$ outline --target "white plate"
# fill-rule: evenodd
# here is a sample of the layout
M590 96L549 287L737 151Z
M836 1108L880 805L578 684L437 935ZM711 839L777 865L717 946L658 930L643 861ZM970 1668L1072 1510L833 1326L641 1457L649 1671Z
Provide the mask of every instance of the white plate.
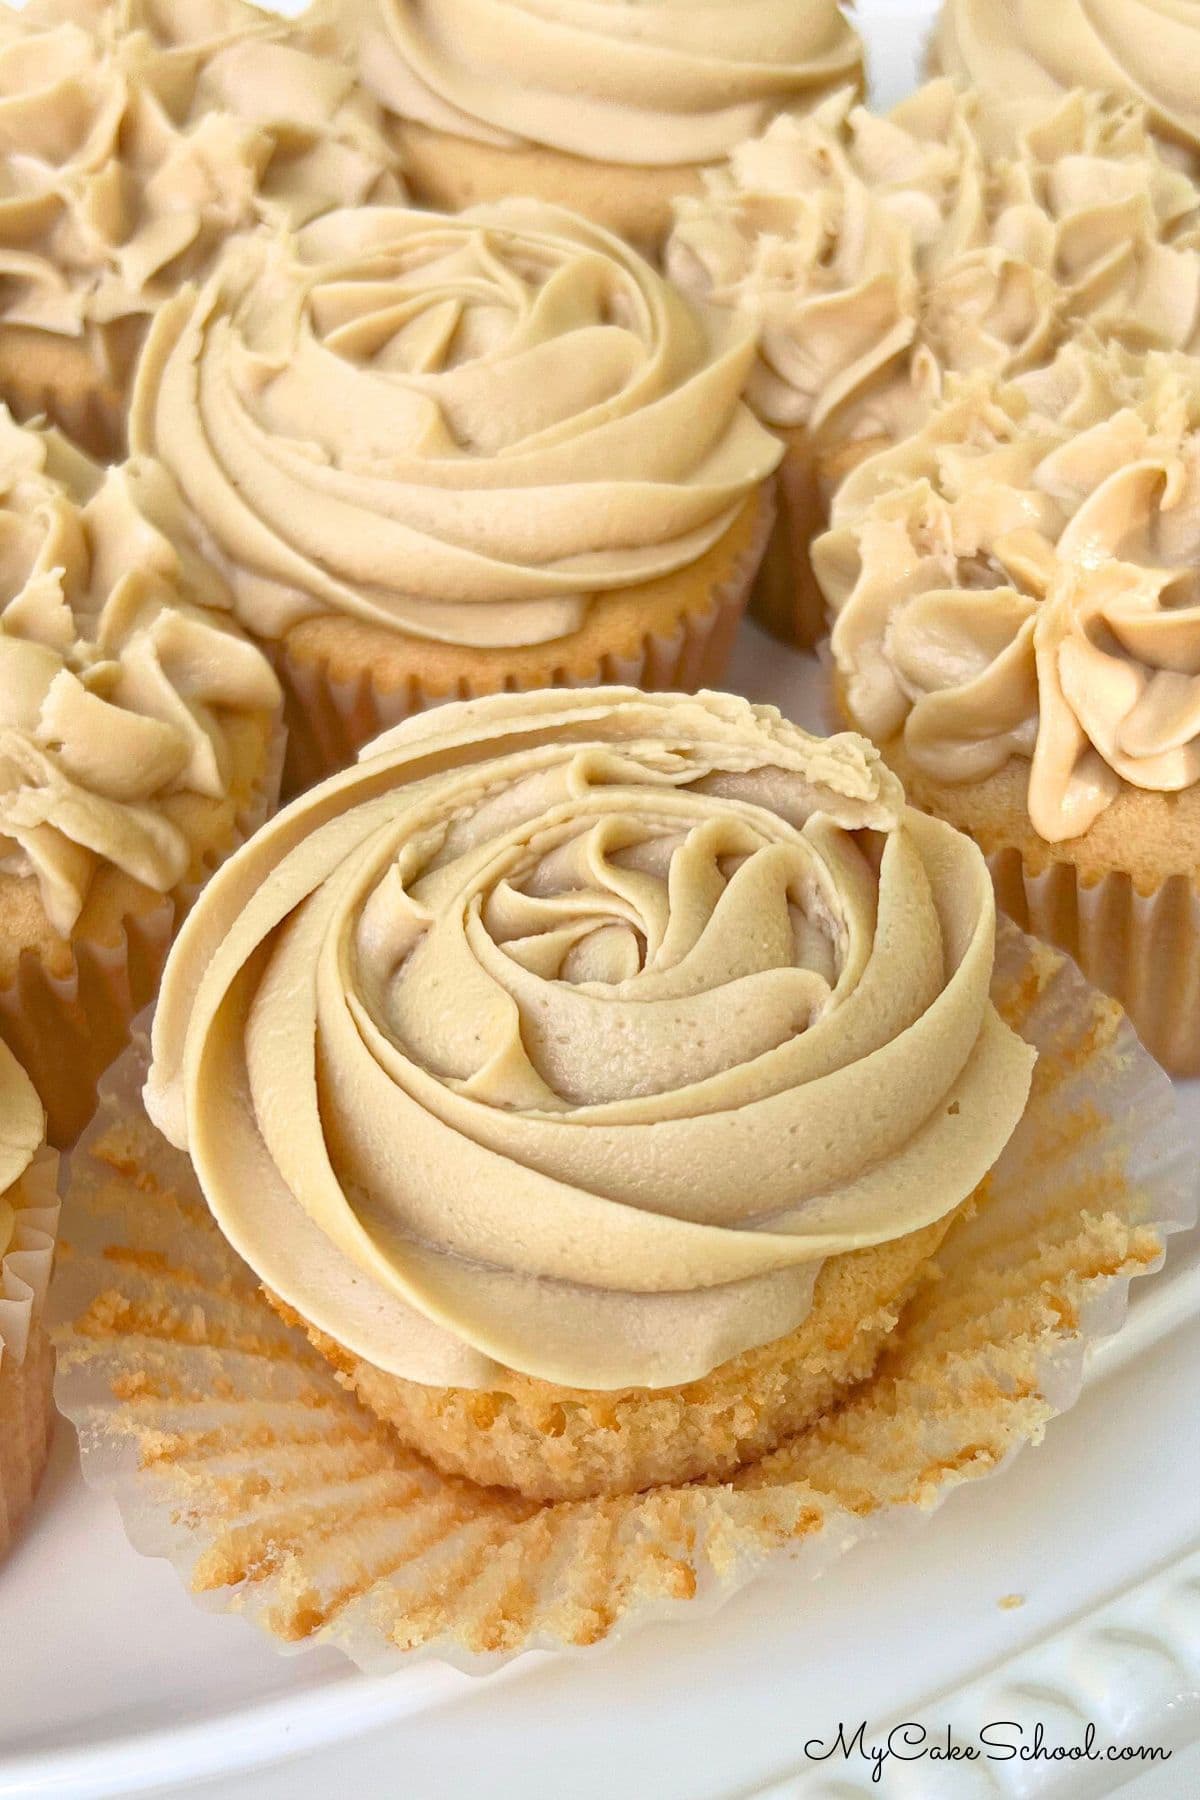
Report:
M337 1793L536 1800L715 1800L734 1795L849 1800L860 1794L970 1800L976 1795L1103 1795L1131 1777L1130 1765L1023 1763L893 1765L873 1787L868 1763L806 1762L805 1743L867 1719L876 1742L889 1722L912 1718L968 1742L989 1721L1043 1722L1048 1743L1076 1744L1090 1718L1101 1742L1182 1747L1200 1732L1200 1245L1196 1232L1173 1240L1167 1272L1135 1288L1129 1326L1099 1354L1082 1401L1001 1479L960 1489L933 1520L916 1524L904 1548L866 1546L842 1560L816 1587L793 1580L782 1563L712 1619L651 1629L613 1648L564 1657L529 1656L483 1682L431 1665L372 1683L325 1651L282 1657L241 1623L197 1610L166 1565L140 1558L126 1545L113 1507L82 1487L69 1432L63 1427L31 1529L0 1571L0 1796L99 1797L164 1792L204 1779L227 1800L300 1800ZM814 664L746 628L730 685L819 725ZM880 96L892 99L909 83L924 8L859 0ZM1174 1761L1146 1789L1162 1800L1200 1791L1200 1768ZM1199 1151L1200 1082L1179 1091Z

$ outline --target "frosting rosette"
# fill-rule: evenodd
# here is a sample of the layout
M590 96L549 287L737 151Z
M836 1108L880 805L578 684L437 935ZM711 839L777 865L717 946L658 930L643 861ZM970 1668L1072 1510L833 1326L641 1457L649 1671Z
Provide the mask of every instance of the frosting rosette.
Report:
M736 147L724 167L707 175L705 195L680 197L667 259L671 275L689 292L745 312L761 323L760 357L748 391L761 415L778 426L830 427L839 437L900 436L917 424L940 393L945 373L984 369L1010 375L1045 362L1079 326L1137 347L1193 350L1200 341L1200 259L1194 247L1199 193L1188 176L1164 163L1137 106L1080 91L1049 101L986 105L944 80L928 84L885 116L874 115L842 91L804 119L778 118L762 137Z
M933 63L944 73L976 84L992 99L1018 94L1053 96L1079 84L1137 98L1145 107L1156 131L1194 154L1200 147L1200 26L1193 0L1057 0L1053 6L1039 5L1036 0L944 0L930 49Z
M504 1368L583 1388L659 1387L695 1379L743 1349L778 1339L806 1317L822 1259L899 1237L945 1217L975 1190L1024 1110L1033 1054L991 1008L994 900L981 853L952 829L906 809L898 782L862 738L813 739L771 709L710 692L690 699L612 688L500 696L438 708L377 739L359 762L278 814L209 884L175 944L157 1011L147 1101L159 1126L184 1146L223 1232L275 1295L373 1366L428 1384L480 1387Z
M162 470L132 465L104 472L51 431L20 428L0 410L0 874L35 878L43 909L53 929L65 938L76 922L98 868L108 864L160 894L172 890L188 876L193 857L188 818L196 800L223 799L233 775L230 730L237 719L252 713L270 719L281 705L278 683L264 656L228 621L230 593L190 540L178 496Z
M6 17L0 31L0 268L5 286L0 321L71 337L95 334L98 354L121 376L130 354L128 331L183 282L202 273L229 233L259 225L295 225L338 205L394 198L401 193L396 157L378 129L378 111L359 90L322 6L299 28L240 0L194 0L186 6L155 0L35 0L24 12Z
M568 635L582 623L590 596L633 586L690 566L721 538L782 453L740 397L754 354L753 328L726 312L694 307L628 246L579 217L534 201L514 201L447 216L381 206L333 212L289 238L261 237L232 246L207 285L162 309L139 369L130 426L131 444L168 466L228 572L241 618L257 635L275 639L310 617L345 616L417 638L470 646L536 645Z
M611 0L343 0L349 29L358 37L363 79L392 113L440 131L505 148L532 143L601 162L661 166L713 162L781 110L805 107L830 87L861 78L861 44L836 0L811 0L801 8L782 0L653 0L636 8Z
M831 529L814 547L814 566L836 617L831 642L851 717L879 743L898 736L915 765L941 782L971 782L993 775L1013 756L1029 757L1028 813L1038 834L1054 843L1083 834L1124 785L1168 794L1194 785L1200 773L1200 365L1190 356L1103 350L1080 343L1064 349L1050 367L1005 384L978 378L964 383L919 435L864 462L838 494Z

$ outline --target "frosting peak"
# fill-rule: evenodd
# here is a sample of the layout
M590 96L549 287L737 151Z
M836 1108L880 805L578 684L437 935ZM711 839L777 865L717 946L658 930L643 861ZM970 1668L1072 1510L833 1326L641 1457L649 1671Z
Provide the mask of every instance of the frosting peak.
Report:
M740 1350L782 1336L805 1316L823 1257L896 1237L943 1217L972 1191L1005 1143L1025 1103L1032 1057L989 1006L995 903L981 853L949 828L906 810L898 782L861 738L811 739L772 709L709 693L691 699L604 688L503 697L440 708L378 739L353 768L294 802L216 875L176 942L157 1011L148 1105L169 1136L187 1147L216 1218L250 1266L308 1320L384 1369L438 1385L485 1385L503 1366L579 1387L665 1386L696 1378Z
M1163 162L1136 107L1078 91L1056 100L988 105L940 80L927 85L883 118L854 103L850 91L832 97L805 119L779 118L761 138L735 148L726 167L707 176L707 195L679 199L667 266L681 286L762 321L760 358L749 392L761 415L778 425L820 428L833 419L841 436L899 435L919 422L949 373L985 369L1010 376L1046 361L1068 334L1085 324L1098 334L1142 348L1193 349L1200 341L1200 257L1194 248L1200 193L1187 176Z
M861 44L836 0L807 0L803 7L779 0L649 0L635 7L611 0L417 0L349 0L348 15L360 43L362 77L392 112L436 129L500 146L534 143L604 163L676 165L712 162L783 109L805 107L831 86L861 78Z
M995 772L1014 755L1030 758L1029 812L1036 831L1052 842L1080 835L1126 784L1165 793L1190 786L1200 777L1200 369L1194 357L1104 351L1081 344L1066 348L1050 367L1006 384L980 378L963 384L914 438L869 460L839 490L830 531L814 547L814 566L835 614L832 645L854 719L881 743L902 731L909 756L940 781L973 781Z
M214 798L226 793L231 774L226 731L231 714L274 711L280 703L278 684L263 655L224 620L229 592L192 546L175 491L163 471L134 463L105 473L52 432L22 429L0 410L0 871L36 878L49 923L65 937L78 918L97 868L106 862L161 893L183 881L192 858L187 833L171 816L169 796L188 793Z
M531 201L513 201L449 216L385 207L331 213L293 237L233 245L207 286L164 308L141 363L130 424L131 445L164 461L227 562L241 617L260 635L279 636L304 617L340 613L422 638L479 646L543 643L577 629L591 595L637 584L689 565L718 540L782 453L740 398L755 349L750 327L726 313L692 306L627 245L571 213Z

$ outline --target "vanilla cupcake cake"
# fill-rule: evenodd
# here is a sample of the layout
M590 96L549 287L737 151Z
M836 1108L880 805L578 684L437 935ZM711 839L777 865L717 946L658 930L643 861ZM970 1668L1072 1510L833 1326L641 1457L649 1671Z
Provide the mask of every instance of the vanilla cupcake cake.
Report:
M267 661L229 620L229 591L189 541L178 497L163 471L131 465L104 472L51 431L21 428L0 411L0 1033L28 1071L50 1116L50 1138L61 1146L72 1138L90 1113L96 1079L122 1046L131 1019L156 989L173 928L200 881L264 814L274 795L281 752L279 686Z
M334 212L294 235L233 245L208 284L162 308L140 366L131 418L131 444L169 468L230 583L241 622L271 650L288 694L292 788L345 764L378 730L435 701L495 691L619 679L646 686L694 688L719 677L771 523L770 477L782 452L741 398L755 352L753 328L734 313L690 304L629 247L578 216L535 202L512 202L451 217L385 207Z
M45 1464L51 1438L54 1357L43 1317L58 1225L57 1157L45 1147L45 1117L33 1085L5 1045L0 1041L0 1559L5 1555L32 1501Z
M441 1469L540 1498L628 1492L656 1483L730 1474L809 1422L870 1369L943 1238L1000 1153L1024 1110L1034 1053L992 1010L994 902L983 858L967 838L906 808L898 781L861 738L813 739L770 709L709 692L692 699L607 689L508 696L449 706L404 724L264 828L210 884L174 947L156 1015L147 1105L163 1131L187 1151L216 1220L288 1318L298 1318L364 1403Z
M1200 342L1200 263L1196 239L1200 194L1188 176L1164 162L1137 107L1078 91L1059 99L1000 104L942 81L927 85L884 117L873 115L843 92L802 121L779 119L761 138L739 145L701 197L682 200L666 258L670 274L688 292L744 312L762 324L760 353L747 393L760 416L785 438L780 521L756 599L766 621L785 636L810 645L821 635L822 607L806 554L839 481L863 454L916 428L939 396L947 373L984 369L1009 376L1044 363L1079 326L1134 347L1194 350Z
M1200 156L1200 19L1191 0L1107 0L1099 6L1084 0L1056 0L1053 5L1038 4L1038 0L945 0L929 47L932 68L977 85L992 100L1019 95L1054 97L1078 84L1133 97L1145 106L1153 127L1172 149L1194 166Z
M780 112L803 112L833 87L862 84L862 46L837 0L710 0L700 9L686 0L655 0L635 8L610 0L557 0L535 7L506 0L341 0L346 34L359 42L362 77L384 105L418 200L448 210L520 194L571 206L654 255L669 225L672 197L699 188L702 171Z
M22 419L45 412L89 452L105 458L120 454L130 375L148 323L163 300L206 269L228 234L259 224L296 226L337 205L396 198L402 193L396 154L380 133L378 109L357 87L323 6L298 27L241 0L35 0L22 14L5 11L0 31L0 393Z
M838 491L831 530L814 546L814 564L834 614L832 648L844 716L878 743L916 802L972 834L988 854L1002 902L1015 918L1071 952L1089 977L1121 998L1149 1049L1175 1073L1200 1070L1200 963L1195 893L1200 869L1200 363L1192 356L1102 351L1079 344L1066 348L1049 369L1004 383L980 377L965 383L913 438L865 462Z

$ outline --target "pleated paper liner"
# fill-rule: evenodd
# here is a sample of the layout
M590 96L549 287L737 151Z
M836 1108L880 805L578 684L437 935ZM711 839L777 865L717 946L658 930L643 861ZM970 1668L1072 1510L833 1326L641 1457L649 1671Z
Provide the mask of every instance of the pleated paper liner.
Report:
M46 1462L52 1435L54 1357L43 1316L50 1281L60 1212L57 1188L58 1158L52 1151L42 1150L21 1179L15 1195L15 1231L5 1254L0 1257L0 1559L5 1555L33 1499Z
M79 1429L86 1480L118 1499L129 1538L141 1552L169 1558L200 1603L252 1619L282 1648L334 1644L366 1671L382 1673L429 1653L476 1672L532 1647L587 1646L656 1617L696 1618L786 1553L813 1576L858 1540L935 1506L954 1488L1001 1468L1076 1398L1088 1344L1121 1326L1130 1279L1159 1267L1165 1235L1194 1219L1194 1172L1168 1081L1140 1047L1118 1007L1086 986L1068 961L1004 924L994 991L1003 1014L1041 1050L1030 1107L969 1219L955 1226L938 1256L938 1271L904 1313L876 1374L826 1418L726 1485L698 1483L614 1499L543 1505L439 1475L358 1406L299 1334L279 1321L212 1223L184 1158L158 1139L139 1105L145 1050L134 1047L111 1074L100 1113L73 1161L60 1296L58 1403Z
M481 657L478 676L462 676L450 685L431 685L414 674L397 683L395 665L381 669L366 658L351 678L337 673L328 656L296 636L275 645L262 640L284 688L289 748L282 789L288 798L353 763L362 746L403 719L447 701L470 699L498 691L525 691L530 688L629 685L648 691L690 691L721 685L739 625L775 519L774 496L769 486L763 490L749 536L724 578L712 586L703 605L678 612L663 629L647 628L633 648L620 651L599 649L595 643L584 652L564 639L561 662L536 681L505 672L498 661Z
M156 994L169 948L187 911L216 867L268 819L278 802L284 747L282 730L269 749L265 766L237 813L234 832L220 857L205 857L202 878L123 918L115 942L72 940L69 967L56 974L33 948L22 952L12 980L0 983L0 1034L32 1079L48 1115L48 1139L60 1149L71 1145L94 1113L98 1079L128 1043L131 1023Z

